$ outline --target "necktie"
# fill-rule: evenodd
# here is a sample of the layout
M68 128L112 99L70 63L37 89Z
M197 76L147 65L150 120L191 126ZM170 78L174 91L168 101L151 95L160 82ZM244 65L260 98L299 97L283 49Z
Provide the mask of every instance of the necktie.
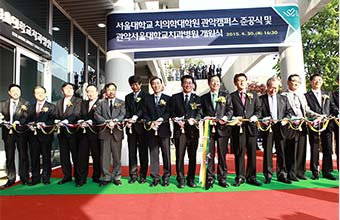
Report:
M295 92L294 94L294 110L296 114L298 117L302 117L303 116L302 112L301 103L297 94Z
M320 105L321 107L322 105L321 97L319 92L314 93L316 94L316 97Z
M110 100L110 106L109 104L110 111L110 115L112 115L113 109L113 102L114 101Z
M185 109L187 109L189 100L189 97L186 93L185 97L184 102L185 107L184 105Z
M134 93L134 100L136 101L138 95L136 94L138 93Z
M14 119L14 117L16 110L16 103L17 102L13 101L12 106L12 114L10 119L10 123L13 123Z
M212 102L214 110L216 109L216 94L214 93L212 93Z
M155 96L155 105L158 106L159 101L159 97L157 96Z
M272 118L275 120L277 120L277 107L275 101L274 96L271 96L271 109L272 107L271 112Z
M246 100L246 96L244 92L241 92L241 100L243 105L245 105Z
M41 110L41 103L38 102L37 105L36 112L36 114L38 117Z

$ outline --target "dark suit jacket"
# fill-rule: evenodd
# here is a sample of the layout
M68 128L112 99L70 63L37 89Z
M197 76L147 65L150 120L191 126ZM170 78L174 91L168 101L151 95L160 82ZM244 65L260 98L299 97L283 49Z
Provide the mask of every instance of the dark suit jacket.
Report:
M53 104L46 101L45 101L43 107L42 105L41 110L39 114L36 114L36 102L35 102L31 105L30 106L28 110L28 122L42 122L46 124L48 126L53 126L56 115L56 106ZM39 140L49 140L53 139L53 132L50 134L45 134L40 130L38 128L37 132L37 136ZM46 132L51 132L52 128L53 127L47 127L43 129Z
M125 105L124 101L117 98L115 98L115 100L113 104L114 106L112 114L110 114L110 110L109 103L108 99L105 99L99 100L96 108L94 113L94 117L98 124L102 124L103 123L107 120L116 119L119 121L123 120L125 116ZM117 128L117 126L115 126L113 130L113 133L111 134L110 130L107 128L103 131L99 133L98 137L102 140L107 138L108 136L113 135L116 141L120 141L122 140L124 135L122 131Z
M155 103L155 99L154 95L147 95L146 98L143 108L143 117L147 124L149 122L155 121L159 118L163 118L164 122L159 126L158 131L158 136L161 137L170 137L171 135L169 120L170 114L170 103L171 99L169 95L162 94L160 98L160 103L162 99L165 103L165 105L160 105L160 104L156 107ZM151 130L149 131L154 132L152 128Z
M143 116L143 107L145 100L146 95L147 97L147 93L141 90L135 102L134 97L134 93L131 93L125 96L125 103L126 113L125 118L130 119L135 115L138 116L138 121L140 122ZM145 131L143 124L136 122L138 123L133 124L132 127L133 131L140 135L142 135ZM126 128L126 133L129 134L129 132L130 128Z
M56 119L63 120L67 119L68 120L70 124L76 124L77 122L80 118L80 111L82 99L81 99L74 96L70 99L70 101L72 104L66 107L65 113L64 111L63 113L63 108L64 98L61 99L56 102L56 110L57 114L56 115ZM61 131L60 135L64 135L69 136L71 135L67 133L63 127L61 130ZM76 131L76 129L70 128L69 129L72 133Z
M316 97L312 91L310 91L305 94L305 95L307 102L311 110L317 113L328 116L332 114L331 109L331 97L329 93L325 91L321 91L322 97L322 102L321 106L319 102L318 102ZM333 128L332 124L330 123L326 130L330 132Z
M246 95L246 101L244 106L242 102L238 90L237 90L230 94L232 100L233 108L233 116L238 117L240 116L246 119L248 119L254 115L258 117L259 119L261 116L261 104L258 96L257 93L251 92L247 92ZM257 127L255 123L245 122L243 123L251 136L256 136L257 134ZM234 127L237 128L238 126Z
M331 104L331 114L336 117L339 115L339 91L336 91L332 93Z
M94 117L94 113L96 108L97 108L98 102L99 100L97 99L90 110L89 112L89 100L83 100L81 104L80 115L80 120L85 120L83 121L92 120L93 124L94 125L96 125L96 121ZM86 132L84 135L83 130L84 129L79 129L77 133L81 135L79 136L85 135L89 138L94 140L98 138L98 135L92 132L90 129L86 128ZM98 133L98 127L92 125L92 130L97 133Z
M284 118L291 118L294 114L293 110L290 105L286 96L279 94L277 94L277 119L280 120ZM268 117L272 117L270 111L270 109L268 99L268 94L267 94L260 96L261 106L262 106L261 117L263 118ZM284 138L286 135L287 130L287 126L281 126L281 123L277 123L277 125L275 125L280 127L280 132L281 138Z
M171 118L178 117L183 117L184 115L184 119L194 118L198 121L201 117L201 101L199 96L193 93L191 93L189 102L188 103L187 107L185 107L184 98L183 92L179 92L181 93L174 94L171 99ZM194 125L190 126L187 122L184 127L186 136L192 138L198 138L199 136L199 129ZM174 123L174 137L179 137L181 133L181 130L179 125L175 122Z
M15 121L19 121L20 123L20 125L24 125L27 123L28 115L29 102L25 100L20 98L16 107L15 114L14 112L13 122ZM10 99L7 100L1 103L1 111L4 117L4 120L9 121L10 121ZM2 136L3 140L5 140L8 134L9 130L5 127L3 127L2 132ZM17 126L17 128L15 128L19 131L23 131L27 129L27 127L25 126Z
M330 95L329 93L325 91L321 91L322 97L322 107L319 103L317 99L312 91L310 91L305 94L305 95L308 104L312 111L316 112L317 113L327 115L327 116L331 114L330 111ZM328 96L327 98L325 97Z
M228 92L220 91L219 90L218 97L224 97L226 101L225 103L219 102L216 103L216 109L214 110L212 103L211 97L211 93L209 92L205 94L201 97L202 112L202 116L204 117L208 116L213 117L217 117L215 118L220 119L224 116L227 116L229 120L232 117L233 113L233 108L231 100L231 98ZM217 123L216 129L218 134L221 136L227 136L231 133L230 132L229 126Z

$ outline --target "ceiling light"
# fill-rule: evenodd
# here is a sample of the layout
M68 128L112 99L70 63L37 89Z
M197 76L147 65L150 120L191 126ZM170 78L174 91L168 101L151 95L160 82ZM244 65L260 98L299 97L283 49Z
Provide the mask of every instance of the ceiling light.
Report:
M53 27L52 30L55 31L60 31L60 28L58 27Z
M107 26L103 23L99 23L96 25L100 28L105 28Z

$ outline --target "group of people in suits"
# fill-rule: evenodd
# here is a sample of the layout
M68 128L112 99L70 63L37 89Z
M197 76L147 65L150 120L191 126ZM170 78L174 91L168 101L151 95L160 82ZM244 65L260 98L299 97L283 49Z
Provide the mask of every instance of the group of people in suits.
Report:
M264 184L270 184L273 176L272 148L275 144L277 156L276 176L278 181L289 184L295 181L307 179L305 175L306 163L307 133L309 138L311 149L311 163L312 179L319 179L319 154L320 142L323 155L322 174L324 178L334 180L332 162L332 131L338 129L337 125L330 126L319 135L311 130L304 124L301 129L290 129L287 125L288 119L298 124L305 117L316 118L315 123L321 123L321 117L332 115L338 117L338 93L329 94L321 91L322 76L316 73L309 78L313 90L303 95L298 92L301 81L300 76L296 74L290 75L287 84L289 89L282 94L278 93L280 86L280 80L272 76L267 82L267 93L260 96L255 92L248 92L248 78L243 72L234 76L235 91L230 94L221 90L221 79L219 75L211 75L208 79L209 92L200 97L194 91L195 79L190 75L184 75L181 79L182 91L171 96L163 93L164 86L161 77L152 77L149 82L154 94L149 94L141 90L141 79L137 76L130 77L128 81L132 91L122 101L116 97L117 86L113 83L106 84L104 88L104 98L98 100L98 89L93 85L88 85L86 91L88 100L83 100L74 96L74 86L70 83L64 83L61 88L64 98L57 101L55 105L46 101L46 89L40 85L34 88L35 102L31 104L20 98L20 86L15 84L9 86L8 92L10 99L1 103L1 111L3 125L2 134L5 145L8 180L2 189L14 184L16 176L14 161L14 152L17 147L19 154L19 174L22 184L35 185L41 182L49 185L51 172L51 147L53 139L53 130L57 125L61 167L64 176L57 184L62 184L72 181L73 176L77 187L83 186L86 182L89 172L89 158L90 152L93 160L92 180L103 187L111 183L121 185L121 155L124 126L126 132L129 156L129 183L146 183L149 162L150 164L151 188L159 185L168 186L171 173L170 139L172 135L170 123L173 122L173 136L176 152L176 172L177 188L195 187L196 159L200 136L199 125L200 120L210 120L209 150L207 154L207 164L206 189L213 188L215 181L215 157L217 153L217 181L219 186L228 188L226 158L229 138L235 157L236 176L233 185L237 187L244 183L261 186L256 176L256 152L258 129L256 122L260 121L269 128L260 130L264 149L263 171L265 178ZM31 157L32 181L29 180L28 146ZM187 175L184 171L184 160L186 151L189 159ZM163 165L162 177L160 173L159 149L161 153ZM336 153L338 159L338 134L336 134ZM247 154L247 165L245 168L245 154ZM237 122L231 127L229 121ZM42 156L42 166L40 166L40 156Z

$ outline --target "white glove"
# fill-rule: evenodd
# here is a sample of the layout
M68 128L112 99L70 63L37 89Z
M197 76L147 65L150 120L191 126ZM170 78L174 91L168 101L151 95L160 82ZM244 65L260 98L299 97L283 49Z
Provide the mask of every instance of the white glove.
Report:
M77 123L80 124L84 122L84 120L78 120Z
M65 118L64 120L60 122L63 124L68 124L70 122L66 119Z
M250 117L250 122L256 122L258 119L256 115L254 115Z
M262 118L262 120L263 122L268 121L270 121L271 117L264 117L266 118Z
M60 123L60 120L56 119L54 121L55 125L56 124Z
M16 120L16 121L13 122L13 124L21 125L20 124L20 122Z
M226 122L227 120L228 122L228 117L226 116L224 116L220 119Z
M93 125L93 121L90 119L86 121L87 124L92 125Z
M138 118L138 116L137 115L133 115L131 119L134 123Z
M281 125L284 126L288 123L288 119L287 118L284 118L283 120L282 118Z
M188 121L189 125L191 125L191 126L195 124L197 121L193 118L189 118Z
M155 121L162 122L165 120L161 117L159 118Z

